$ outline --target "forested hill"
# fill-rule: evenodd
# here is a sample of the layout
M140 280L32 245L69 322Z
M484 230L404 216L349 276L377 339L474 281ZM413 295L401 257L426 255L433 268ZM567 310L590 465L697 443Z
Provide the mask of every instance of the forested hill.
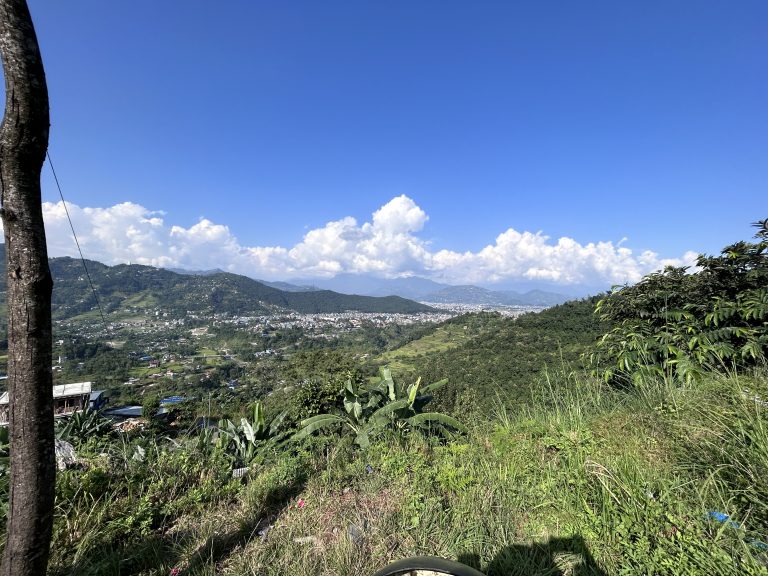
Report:
M389 355L386 361L393 362L404 372L412 372L412 377L422 375L425 381L434 381L448 377L449 383L438 395L438 405L443 409L461 412L462 396L474 396L472 401L489 410L499 400L511 407L523 405L531 401L531 394L547 387L548 376L559 383L566 379L561 376L582 367L581 355L589 350L597 339L606 332L608 325L593 313L598 297L567 302L538 313L527 314L515 319L489 313L460 316L446 322L438 330L454 335L453 342L431 352L419 353L419 341ZM435 339L433 335L428 335L422 340Z
M151 308L159 308L172 313L194 312L207 314L224 313L251 315L283 309L304 313L328 313L348 311L387 313L414 313L432 311L430 307L399 297L375 297L346 295L326 290L301 292L289 292L270 287L246 277L225 272L203 275L187 275L143 265L119 265L111 267L98 262L85 260L104 312L135 311ZM54 279L53 310L54 318L68 318L92 311L96 304L80 260L67 257L51 258L50 267ZM5 274L0 274L0 289L5 300ZM4 262L4 244L0 244L0 256Z

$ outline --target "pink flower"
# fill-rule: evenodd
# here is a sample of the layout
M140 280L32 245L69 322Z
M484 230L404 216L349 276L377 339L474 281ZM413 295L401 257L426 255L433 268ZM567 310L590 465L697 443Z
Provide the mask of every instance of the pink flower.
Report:
M297 502L296 507L300 509L304 508L305 506L305 502L303 499L299 499Z
M175 567L171 569L169 576L180 576L181 572L181 569L177 567Z

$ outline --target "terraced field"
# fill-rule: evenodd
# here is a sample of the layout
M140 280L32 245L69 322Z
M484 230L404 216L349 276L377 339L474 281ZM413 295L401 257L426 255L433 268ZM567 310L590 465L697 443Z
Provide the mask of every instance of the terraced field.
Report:
M392 370L396 372L414 369L420 357L431 354L441 352L458 347L473 337L474 333L468 326L452 323L447 323L436 328L432 333L411 342L395 350L386 352L379 356L376 361L382 364L388 364Z

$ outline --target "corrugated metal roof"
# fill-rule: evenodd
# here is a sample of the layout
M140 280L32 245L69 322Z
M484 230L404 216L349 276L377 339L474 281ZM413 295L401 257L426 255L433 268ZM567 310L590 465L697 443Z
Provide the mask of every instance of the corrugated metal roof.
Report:
M104 415L109 417L114 416L123 418L134 417L143 417L143 406L138 405L119 407L104 411ZM169 411L165 408L159 408L155 415L165 414Z
M88 381L89 382L72 383L54 386L53 389L53 398L55 399L90 394L92 390L92 382ZM5 404L9 404L9 397L7 391L0 396L0 405Z
M115 408L104 412L105 415L113 416L126 417L141 417L143 410L142 406L138 405L132 406L127 406L119 408Z
M88 382L73 383L54 386L53 389L53 399L60 398L90 394L92 390L92 382L88 381Z

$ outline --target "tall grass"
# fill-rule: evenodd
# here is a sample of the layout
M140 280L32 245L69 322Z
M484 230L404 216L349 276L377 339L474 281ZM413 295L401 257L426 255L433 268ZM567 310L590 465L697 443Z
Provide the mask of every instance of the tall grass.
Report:
M193 443L178 445L148 442L141 458L132 443L91 450L82 470L67 472L59 478L52 574L169 574L175 567L182 575L241 574L310 576L371 573L389 561L411 555L432 554L461 560L493 575L720 574L766 574L768 521L768 424L762 398L768 398L766 373L714 375L695 385L683 386L665 379L641 381L635 389L615 390L581 372L563 369L544 373L532 404L512 408L497 396L490 418L471 411L470 434L455 439L383 436L364 452L347 440L321 439L304 448L293 448L254 464L244 480L232 480L229 462L209 447Z

